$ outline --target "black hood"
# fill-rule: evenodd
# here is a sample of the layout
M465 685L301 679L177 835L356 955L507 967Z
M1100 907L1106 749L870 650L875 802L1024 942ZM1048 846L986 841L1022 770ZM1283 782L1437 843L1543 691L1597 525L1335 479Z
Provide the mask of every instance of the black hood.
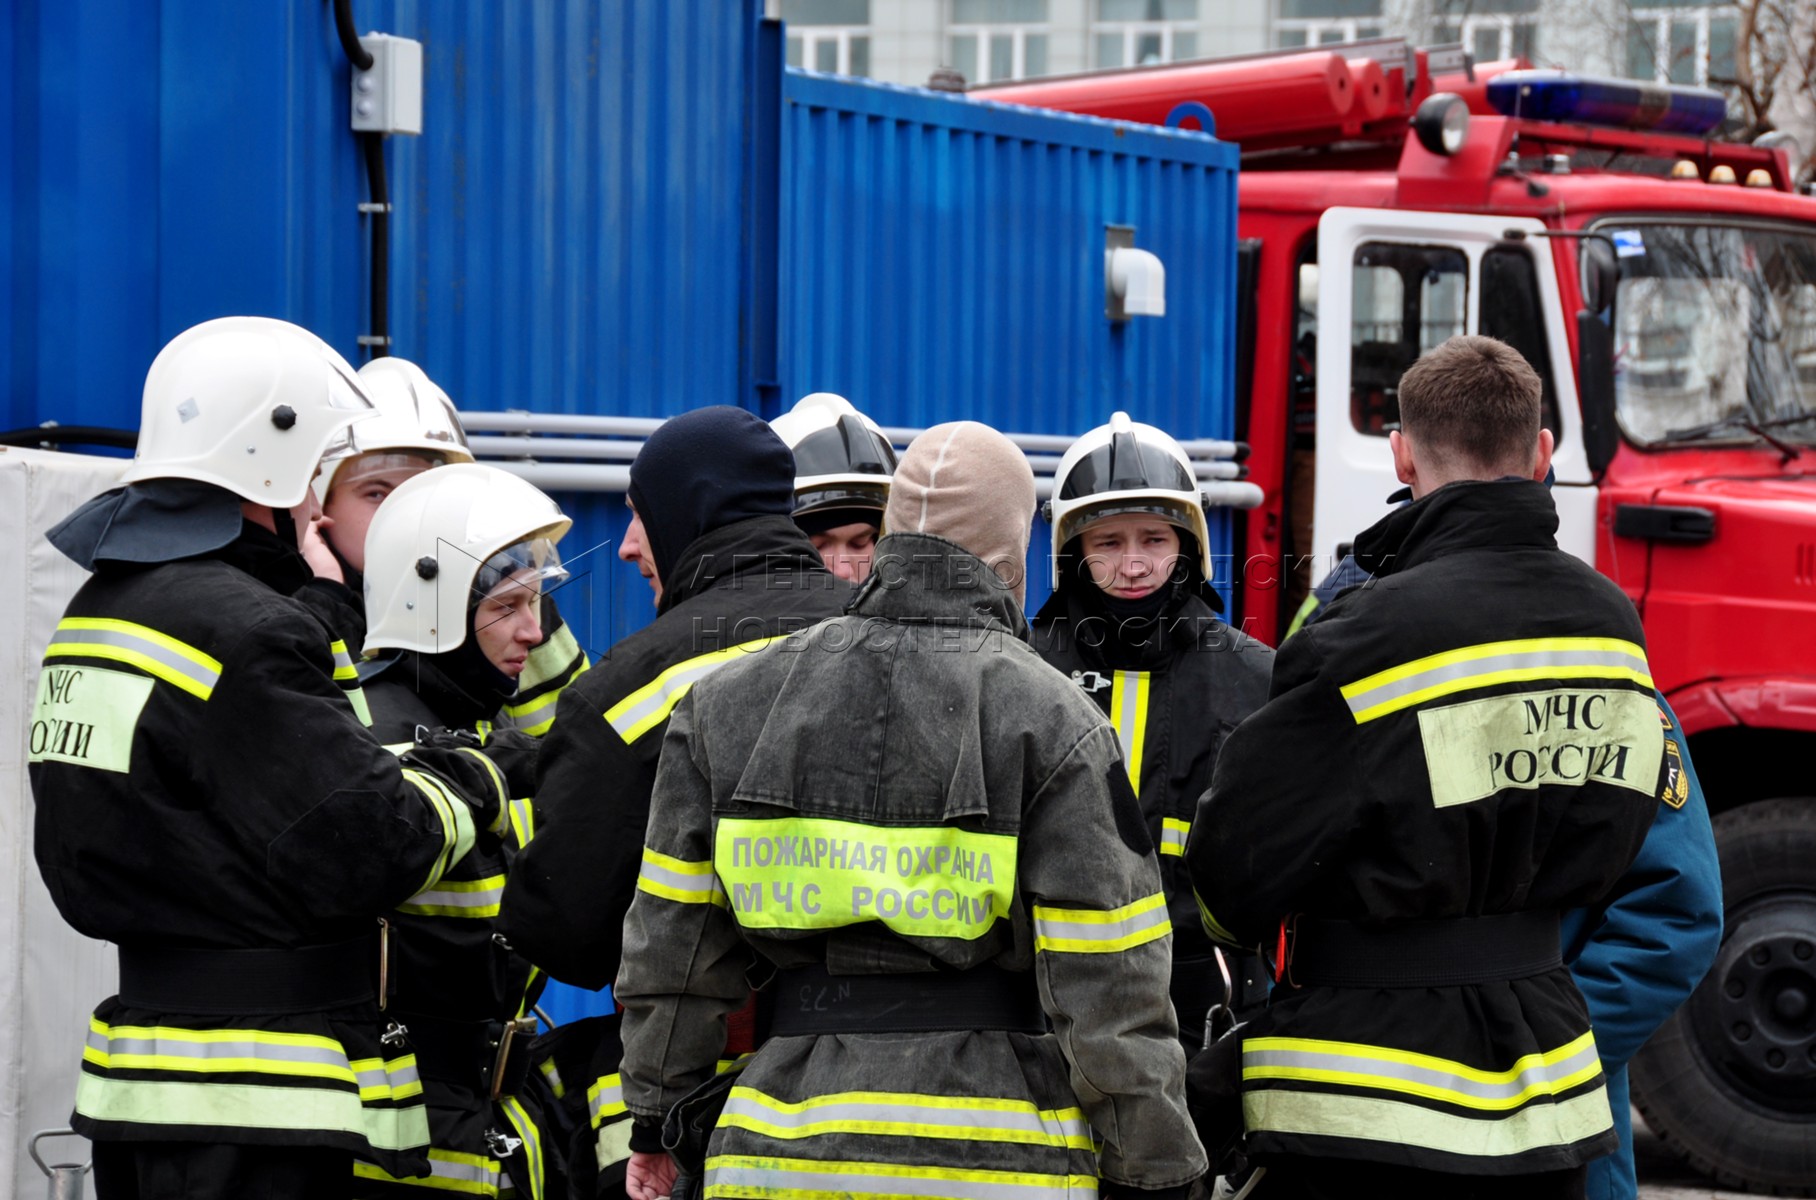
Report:
M84 569L93 571L100 562L154 564L191 558L222 548L240 536L242 524L241 498L219 487L195 480L169 478L147 480L113 489L94 497L46 533L50 543Z
M766 423L746 410L730 406L713 406L689 412L665 421L648 439L630 468L629 498L640 519L659 579L666 590L675 578L684 552L703 535L727 525L759 516L790 516L794 505L794 459L788 448Z

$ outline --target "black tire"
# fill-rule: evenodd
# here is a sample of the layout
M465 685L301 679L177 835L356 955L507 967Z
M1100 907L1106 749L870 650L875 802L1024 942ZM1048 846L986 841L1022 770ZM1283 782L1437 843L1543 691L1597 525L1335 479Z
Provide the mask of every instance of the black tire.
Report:
M1721 865L1726 923L1721 951L1706 980L1634 1058L1630 1070L1633 1101L1664 1143L1696 1169L1725 1184L1764 1194L1816 1196L1816 797L1762 800L1715 817L1714 824Z

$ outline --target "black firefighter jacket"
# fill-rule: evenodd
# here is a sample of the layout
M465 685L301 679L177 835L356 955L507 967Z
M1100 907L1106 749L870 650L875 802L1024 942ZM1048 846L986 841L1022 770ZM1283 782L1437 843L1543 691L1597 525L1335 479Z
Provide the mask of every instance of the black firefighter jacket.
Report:
M1388 927L1414 920L1564 910L1593 903L1618 880L1641 846L1660 796L1663 739L1637 612L1615 585L1555 546L1556 509L1542 484L1515 481L1454 483L1389 516L1358 538L1356 552L1377 580L1347 593L1279 650L1270 702L1230 737L1196 819L1186 855L1210 931L1224 942L1276 952L1289 915ZM1241 1046L1249 1151L1367 1159L1462 1174L1512 1174L1570 1168L1613 1149L1615 1137L1585 1002L1561 965L1516 978L1449 986L1295 986L1290 957L1269 1008Z
M908 992L929 972L994 967L1031 981L1052 1027L1048 1034L955 1025L936 1032L874 1032L770 1037L742 1071L710 1143L706 1195L942 1194L1054 1199L1095 1195L1097 1177L1143 1189L1183 1188L1206 1166L1183 1106L1184 1062L1166 989L1172 939L1154 856L1113 732L1074 686L1039 662L1012 594L982 562L937 536L895 533L879 542L875 568L849 614L750 657L696 689L669 727L619 985L624 1017L624 1098L639 1118L654 1119L714 1071L728 1013L741 1003L757 956L786 967L822 964L835 977L887 975ZM776 1005L818 1003L782 989Z
M565 689L539 759L536 804L541 836L520 856L507 883L499 924L513 946L555 979L594 990L611 984L619 964L623 919L635 888L663 730L673 708L696 682L757 646L840 613L853 589L827 571L811 544L788 517L747 519L706 533L684 551L665 586L660 615L651 625L614 645L594 667Z
M308 577L300 557L250 523L236 542L197 558L146 566L105 564L75 595L47 648L31 735L30 773L36 804L35 855L54 902L77 931L136 952L298 949L369 939L376 974L375 918L434 883L504 814L505 779L479 752L454 748L388 751L366 729L338 676L354 674L343 647L290 593ZM381 1043L380 1015L373 998L314 1009L277 1003L238 1012L225 990L171 1008L136 1005L122 995L103 1000L91 1019L73 1118L77 1130L96 1140L165 1140L326 1146L349 1149L401 1175L426 1171L427 1124L413 1058L394 1042Z
M1160 869L1174 929L1174 997L1183 1040L1193 1049L1202 1043L1203 1018L1210 1005L1223 1000L1223 988L1212 961L1212 942L1202 929L1182 855L1199 798L1210 786L1219 751L1234 728L1266 701L1274 654L1272 649L1219 620L1204 600L1192 595L1162 619L1169 623L1164 641L1139 669L1117 669L1108 661L1097 618L1061 593L1056 593L1036 618L1031 641L1044 660L1060 670L1095 702L1115 727L1138 799L1160 857Z

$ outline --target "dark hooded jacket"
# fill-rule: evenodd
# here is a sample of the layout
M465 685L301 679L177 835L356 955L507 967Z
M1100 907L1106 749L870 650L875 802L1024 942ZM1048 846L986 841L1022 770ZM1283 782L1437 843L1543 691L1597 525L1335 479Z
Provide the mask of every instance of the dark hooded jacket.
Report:
M1031 643L1045 661L1062 671L1096 703L1116 730L1155 846L1175 933L1172 989L1182 1039L1194 1048L1201 1044L1205 1011L1223 998L1223 984L1213 959L1213 945L1201 927L1182 855L1198 798L1209 788L1220 748L1233 729L1265 701L1274 658L1272 649L1221 621L1207 604L1199 571L1188 566L1144 603L1116 605L1082 571L1074 556L1063 556L1060 586L1036 616Z

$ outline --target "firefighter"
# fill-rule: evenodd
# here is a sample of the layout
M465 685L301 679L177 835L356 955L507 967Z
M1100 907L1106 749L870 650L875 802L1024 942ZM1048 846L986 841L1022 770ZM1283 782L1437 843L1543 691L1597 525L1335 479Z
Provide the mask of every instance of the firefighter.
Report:
M1687 738L1665 698L1659 694L1659 716L1666 735L1667 776L1661 783L1659 806L1637 857L1612 890L1592 905L1563 914L1563 958L1588 1005L1619 1143L1617 1150L1588 1164L1586 1193L1590 1200L1636 1200L1638 1187L1633 1149L1627 1063L1690 995L1716 959L1722 936L1722 892L1717 851L1705 797L1692 764ZM1366 584L1370 578L1349 555L1315 588L1295 621L1295 629L1319 620L1328 604L1345 589Z
M500 468L456 463L404 481L379 507L367 532L365 587L372 601L367 661L359 668L376 735L385 743L409 744L420 728L450 727L484 737L543 634L539 616L543 590L566 577L555 545L572 523L544 493ZM528 798L516 798L502 839L483 838L432 887L408 899L389 920L397 985L386 1011L408 1027L431 1120L430 1175L402 1179L361 1163L355 1195L374 1197L427 1194L450 1188L490 1195L513 1183L521 1197L556 1197L562 1192L558 1140L544 1136L542 1106L526 1087L534 1031L532 967L493 937L494 918L510 863L534 833L534 810Z
M324 597L311 605L342 630L357 659L360 652L365 620L361 581L367 568L366 535L373 516L384 499L407 479L439 465L475 461L452 400L417 364L393 356L374 359L359 370L360 383L379 412L361 433L359 452L326 463L315 485L325 518L320 525L324 552L312 561L323 580L314 586ZM505 698L494 723L538 736L550 726L560 690L589 667L588 659L557 610L552 594L540 602L544 638L530 653L514 692ZM336 594L335 579L343 579L351 597Z
M1219 748L1232 729L1265 701L1274 652L1217 619L1218 598L1206 585L1211 568L1205 502L1186 452L1165 432L1120 413L1070 446L1057 468L1047 514L1052 526L1051 566L1055 591L1034 619L1032 644L1046 661L1067 674L1106 714L1117 731L1150 834L1159 850L1162 878L1175 931L1172 993L1183 1043L1191 1051L1202 1045L1205 1013L1225 992L1211 943L1201 930L1182 856L1198 797L1209 787Z
M1378 583L1349 591L1280 649L1269 702L1230 737L1194 825L1186 856L1207 929L1222 942L1269 950L1278 979L1270 1004L1240 1045L1248 1155L1271 1172L1262 1185L1281 1195L1582 1195L1585 1165L1617 1144L1588 1010L1560 957L1559 911L1593 903L1615 884L1639 850L1656 809L1667 758L1637 613L1616 587L1555 545L1556 511L1543 484L1553 440L1540 426L1540 379L1516 352L1491 338L1455 337L1422 358L1400 380L1401 430L1389 435L1396 471L1415 498L1357 538L1355 556Z
M119 994L102 1001L90 1021L72 1124L95 1142L94 1175L100 1197L347 1196L354 1153L400 1176L425 1171L428 1130L417 1072L400 1026L381 1020L377 984L383 972L377 917L429 887L506 816L507 783L530 775L522 754L486 755L440 738L393 754L369 734L335 676L354 671L344 648L291 594L310 577L299 544L318 508L309 484L321 460L371 408L351 369L326 343L282 320L231 316L182 332L157 356L146 378L138 453L120 488L96 498L50 532L51 543L94 574L74 596L46 652L31 736L36 858L59 912L81 933L119 946Z
M676 710L667 734L617 992L625 1011L624 1099L635 1115L630 1196L650 1200L675 1188L675 1164L657 1140L663 1114L714 1073L727 1019L760 963L780 968L768 989L769 1037L731 1082L699 1169L707 1196L902 1195L1065 1197L1103 1192L1183 1197L1206 1165L1183 1106L1184 1060L1166 991L1172 942L1157 860L1112 727L1078 689L1046 667L1029 646L1020 602L1035 486L1025 458L1004 436L971 421L930 428L908 448L897 470L874 571L848 614L752 656L698 684Z
M896 462L895 450L873 421L859 413L846 399L831 393L814 393L801 398L791 410L774 421L771 426L793 453L796 465L794 520L807 534L829 569L840 578L859 585L868 576Z
M757 647L841 612L853 589L830 574L792 519L794 462L786 446L762 420L741 409L717 405L674 416L652 434L631 466L628 500L633 514L618 556L636 567L656 596L657 618L650 626L616 644L600 664L564 692L538 766L537 808L540 834L520 856L507 882L499 925L519 952L558 981L596 990L611 984L618 970L623 924L638 878L641 845L664 727L675 705L697 681ZM586 1103L593 1142L572 1148L572 1171L584 1174L587 1155L595 1158L602 1187L622 1178L629 1134L618 1079L616 1018L588 1018L567 1035L571 1044L588 1029L598 1042L591 1079L582 1084L566 1069L567 1093Z

